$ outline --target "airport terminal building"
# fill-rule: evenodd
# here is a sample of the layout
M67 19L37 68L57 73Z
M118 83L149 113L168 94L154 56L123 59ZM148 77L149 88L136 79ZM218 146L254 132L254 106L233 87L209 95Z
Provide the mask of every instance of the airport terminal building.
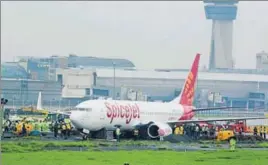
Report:
M70 55L66 57L53 56L44 58L23 57L17 62L2 64L2 80L3 96L9 99L11 104L35 104L37 101L38 92L42 90L42 102L47 106L74 106L83 100L92 99L96 99L100 97L114 97L117 99L140 100L157 101L169 101L178 96L188 73L188 69L166 70L137 70L131 61L124 59L110 59L91 57L81 57L74 55ZM196 97L195 102L196 106L214 106L224 105L244 107L251 109L255 107L264 107L267 105L268 77L265 72L249 70L212 70L208 71L200 70L196 88Z

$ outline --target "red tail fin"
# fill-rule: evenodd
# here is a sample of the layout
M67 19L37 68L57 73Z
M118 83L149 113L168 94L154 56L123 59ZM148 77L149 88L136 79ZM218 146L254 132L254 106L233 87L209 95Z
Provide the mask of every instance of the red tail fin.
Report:
M198 71L198 67L200 58L200 54L197 54L193 63L190 71L186 80L185 79L184 87L182 89L181 93L179 97L179 103L183 105L191 106L193 103L194 96L195 90L195 84L197 77Z

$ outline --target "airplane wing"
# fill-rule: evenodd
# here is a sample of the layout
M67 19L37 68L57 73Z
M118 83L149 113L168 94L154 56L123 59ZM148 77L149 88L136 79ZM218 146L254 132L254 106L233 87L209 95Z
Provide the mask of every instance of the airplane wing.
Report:
M243 107L207 107L205 108L194 108L193 111L198 112L196 111L200 111L215 110L220 110L225 109L229 110L236 109L246 109ZM254 108L254 110L259 110L257 111L262 110L267 110L263 107L258 107Z
M206 108L196 108L192 110L195 112L200 111L213 110L229 109L234 109L238 108L241 109L241 107L208 107Z
M190 120L186 120L172 121L168 121L169 124L186 123L190 123L205 122L221 121L226 121L241 120L250 120L263 119L267 119L268 117L268 116L265 116L261 117L236 117L224 118L220 118L206 119L202 119Z

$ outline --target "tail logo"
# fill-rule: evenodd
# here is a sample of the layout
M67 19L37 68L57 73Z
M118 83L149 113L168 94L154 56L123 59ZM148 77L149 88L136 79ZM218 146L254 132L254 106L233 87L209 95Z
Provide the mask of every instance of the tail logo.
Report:
M187 106L191 106L193 102L195 89L195 83L197 76L198 71L198 67L200 56L200 54L197 54L195 59L193 63L190 71L188 75L183 88L181 97L180 102L180 104L187 105Z
M183 103L187 105L191 105L193 101L194 89L194 85L193 74L194 73L190 72L187 79L184 90L183 91L183 95L181 96L185 96L187 97L183 97L181 101Z

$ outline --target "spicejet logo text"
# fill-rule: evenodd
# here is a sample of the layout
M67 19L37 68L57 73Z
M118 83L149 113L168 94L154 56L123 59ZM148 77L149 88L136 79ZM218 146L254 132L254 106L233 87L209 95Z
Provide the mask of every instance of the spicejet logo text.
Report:
M126 124L129 124L131 122L132 118L140 118L140 110L137 104L131 105L129 104L125 105L111 104L107 102L104 103L108 110L107 111L107 117L111 119L110 122L111 123L113 122L114 118L125 118L126 120Z

